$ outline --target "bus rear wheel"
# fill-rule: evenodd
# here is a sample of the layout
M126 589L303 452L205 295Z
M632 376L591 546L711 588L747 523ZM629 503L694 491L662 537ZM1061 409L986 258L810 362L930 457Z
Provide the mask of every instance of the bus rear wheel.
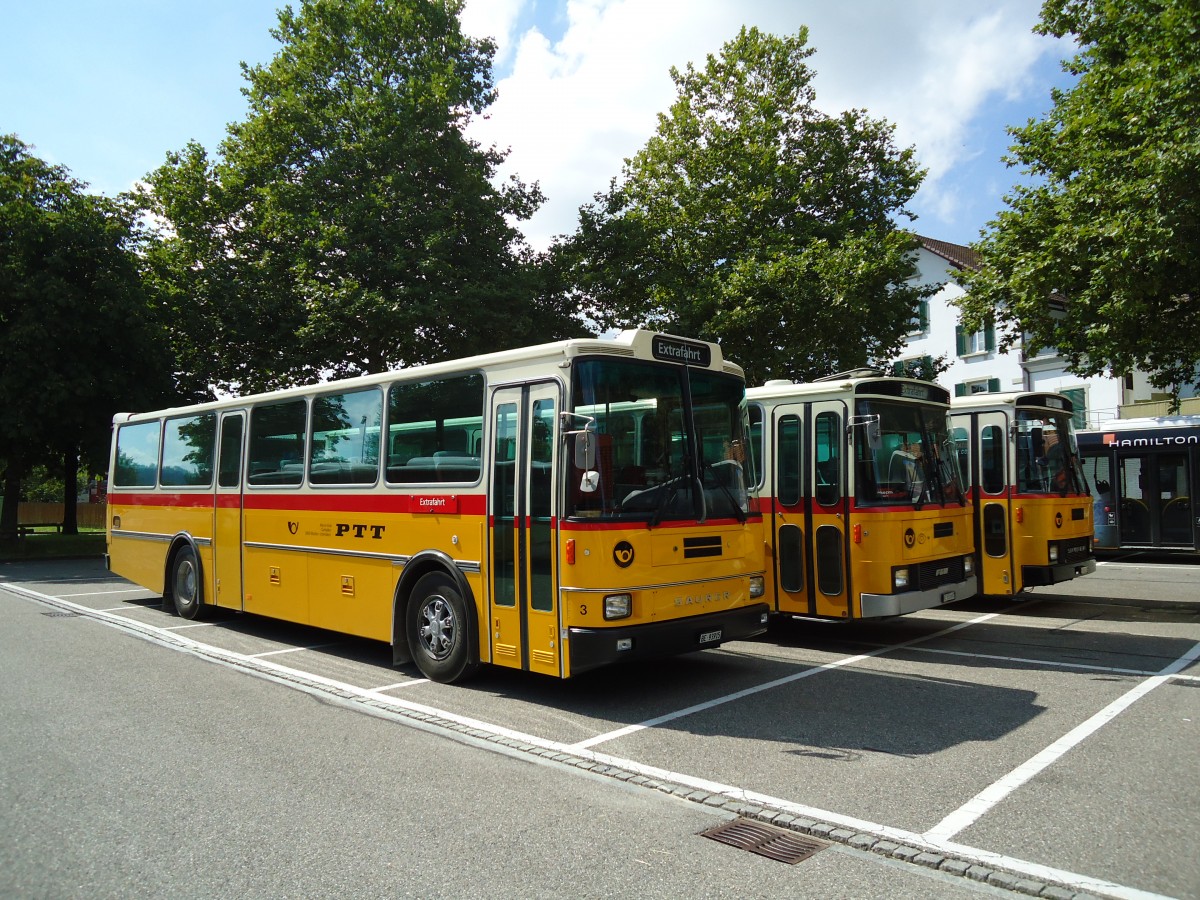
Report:
M173 601L177 613L182 617L189 620L198 618L201 614L203 606L201 575L195 554L191 547L185 546L178 551L172 564L170 582Z
M418 668L431 682L452 683L469 677L479 665L473 634L473 622L464 599L451 578L440 571L423 575L414 587L408 607L407 628L409 648Z

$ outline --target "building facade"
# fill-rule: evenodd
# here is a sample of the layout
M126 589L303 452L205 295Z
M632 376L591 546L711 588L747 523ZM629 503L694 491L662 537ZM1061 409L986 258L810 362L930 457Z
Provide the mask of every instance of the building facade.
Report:
M1142 400L1152 400L1152 389L1147 378L1139 372L1123 377L1095 376L1086 378L1067 372L1065 360L1051 347L1029 357L1023 347L1014 347L1004 353L999 351L996 333L990 328L974 333L964 333L955 300L966 293L954 280L954 272L978 266L978 255L968 247L920 236L921 245L917 252L918 278L922 285L942 285L922 306L897 362L898 373L926 358L943 358L949 367L936 379L954 395L1020 390L1058 392L1070 397L1076 407L1076 428L1098 427L1120 415L1121 407Z

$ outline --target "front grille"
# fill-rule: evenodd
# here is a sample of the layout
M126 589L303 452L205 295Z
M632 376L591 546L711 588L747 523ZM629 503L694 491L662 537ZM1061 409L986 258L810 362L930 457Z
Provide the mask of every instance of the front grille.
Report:
M942 585L960 582L964 579L964 557L958 556L953 558L919 563L915 568L915 576L911 582L915 590L927 590Z
M690 538L684 538L684 559L708 557L719 557L722 553L722 540L719 535L714 537Z

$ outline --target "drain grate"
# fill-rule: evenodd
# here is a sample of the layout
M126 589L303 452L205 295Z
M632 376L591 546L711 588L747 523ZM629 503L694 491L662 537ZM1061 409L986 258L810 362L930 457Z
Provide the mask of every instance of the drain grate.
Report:
M43 612L42 615L49 617L78 617L80 613L69 611L54 611L52 612Z
M794 865L808 858L817 852L829 846L827 842L799 835L793 832L743 818L739 818L699 833L705 837L779 861Z

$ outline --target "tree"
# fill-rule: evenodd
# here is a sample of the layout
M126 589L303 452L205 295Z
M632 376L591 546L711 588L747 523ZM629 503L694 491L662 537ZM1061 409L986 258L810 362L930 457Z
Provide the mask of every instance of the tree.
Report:
M980 269L961 278L969 293L961 303L968 329L994 315L1006 348L1026 335L1031 351L1054 346L1080 376L1147 370L1156 384L1165 387L1196 382L1200 355L1200 135L1200 8L1193 0L1047 0L1036 32L1076 38L1081 51L1063 67L1079 79L1071 89L1053 91L1053 108L1043 119L1009 130L1015 141L1006 160L1031 175L1031 183L1016 186L988 232L973 246L983 258Z
M468 121L491 104L493 43L465 37L457 20L462 0L303 0L297 11L285 6L273 34L282 46L268 66L243 67L250 110L246 119L230 126L215 163L195 144L151 175L153 209L170 224L156 270L181 305L199 301L180 318L198 317L197 334L213 338L222 370L208 373L212 383L224 387L267 388L325 375L350 375L464 355L553 335L565 320L539 321L532 299L537 287L528 248L513 224L531 216L543 199L539 189L514 178L497 189L491 182L505 153L481 147L464 135Z
M47 165L14 135L0 137L0 328L0 457L4 462L4 505L0 515L0 537L15 535L21 480L30 466L51 454L64 460L68 531L73 525L76 463L81 452L93 458L106 443L112 416L120 409L162 400L170 367L164 360L156 310L144 289L136 250L138 236L133 208L124 202L90 195L63 167Z
M806 29L783 39L745 28L701 69L670 70L678 95L668 114L660 114L656 133L594 202L581 209L578 232L553 248L558 264L569 271L575 296L595 320L606 326L646 325L720 341L726 356L742 364L753 383L772 377L809 378L895 356L924 289L914 285L916 239L894 225L923 179L912 150L895 148L891 126L856 109L832 117L815 109Z

